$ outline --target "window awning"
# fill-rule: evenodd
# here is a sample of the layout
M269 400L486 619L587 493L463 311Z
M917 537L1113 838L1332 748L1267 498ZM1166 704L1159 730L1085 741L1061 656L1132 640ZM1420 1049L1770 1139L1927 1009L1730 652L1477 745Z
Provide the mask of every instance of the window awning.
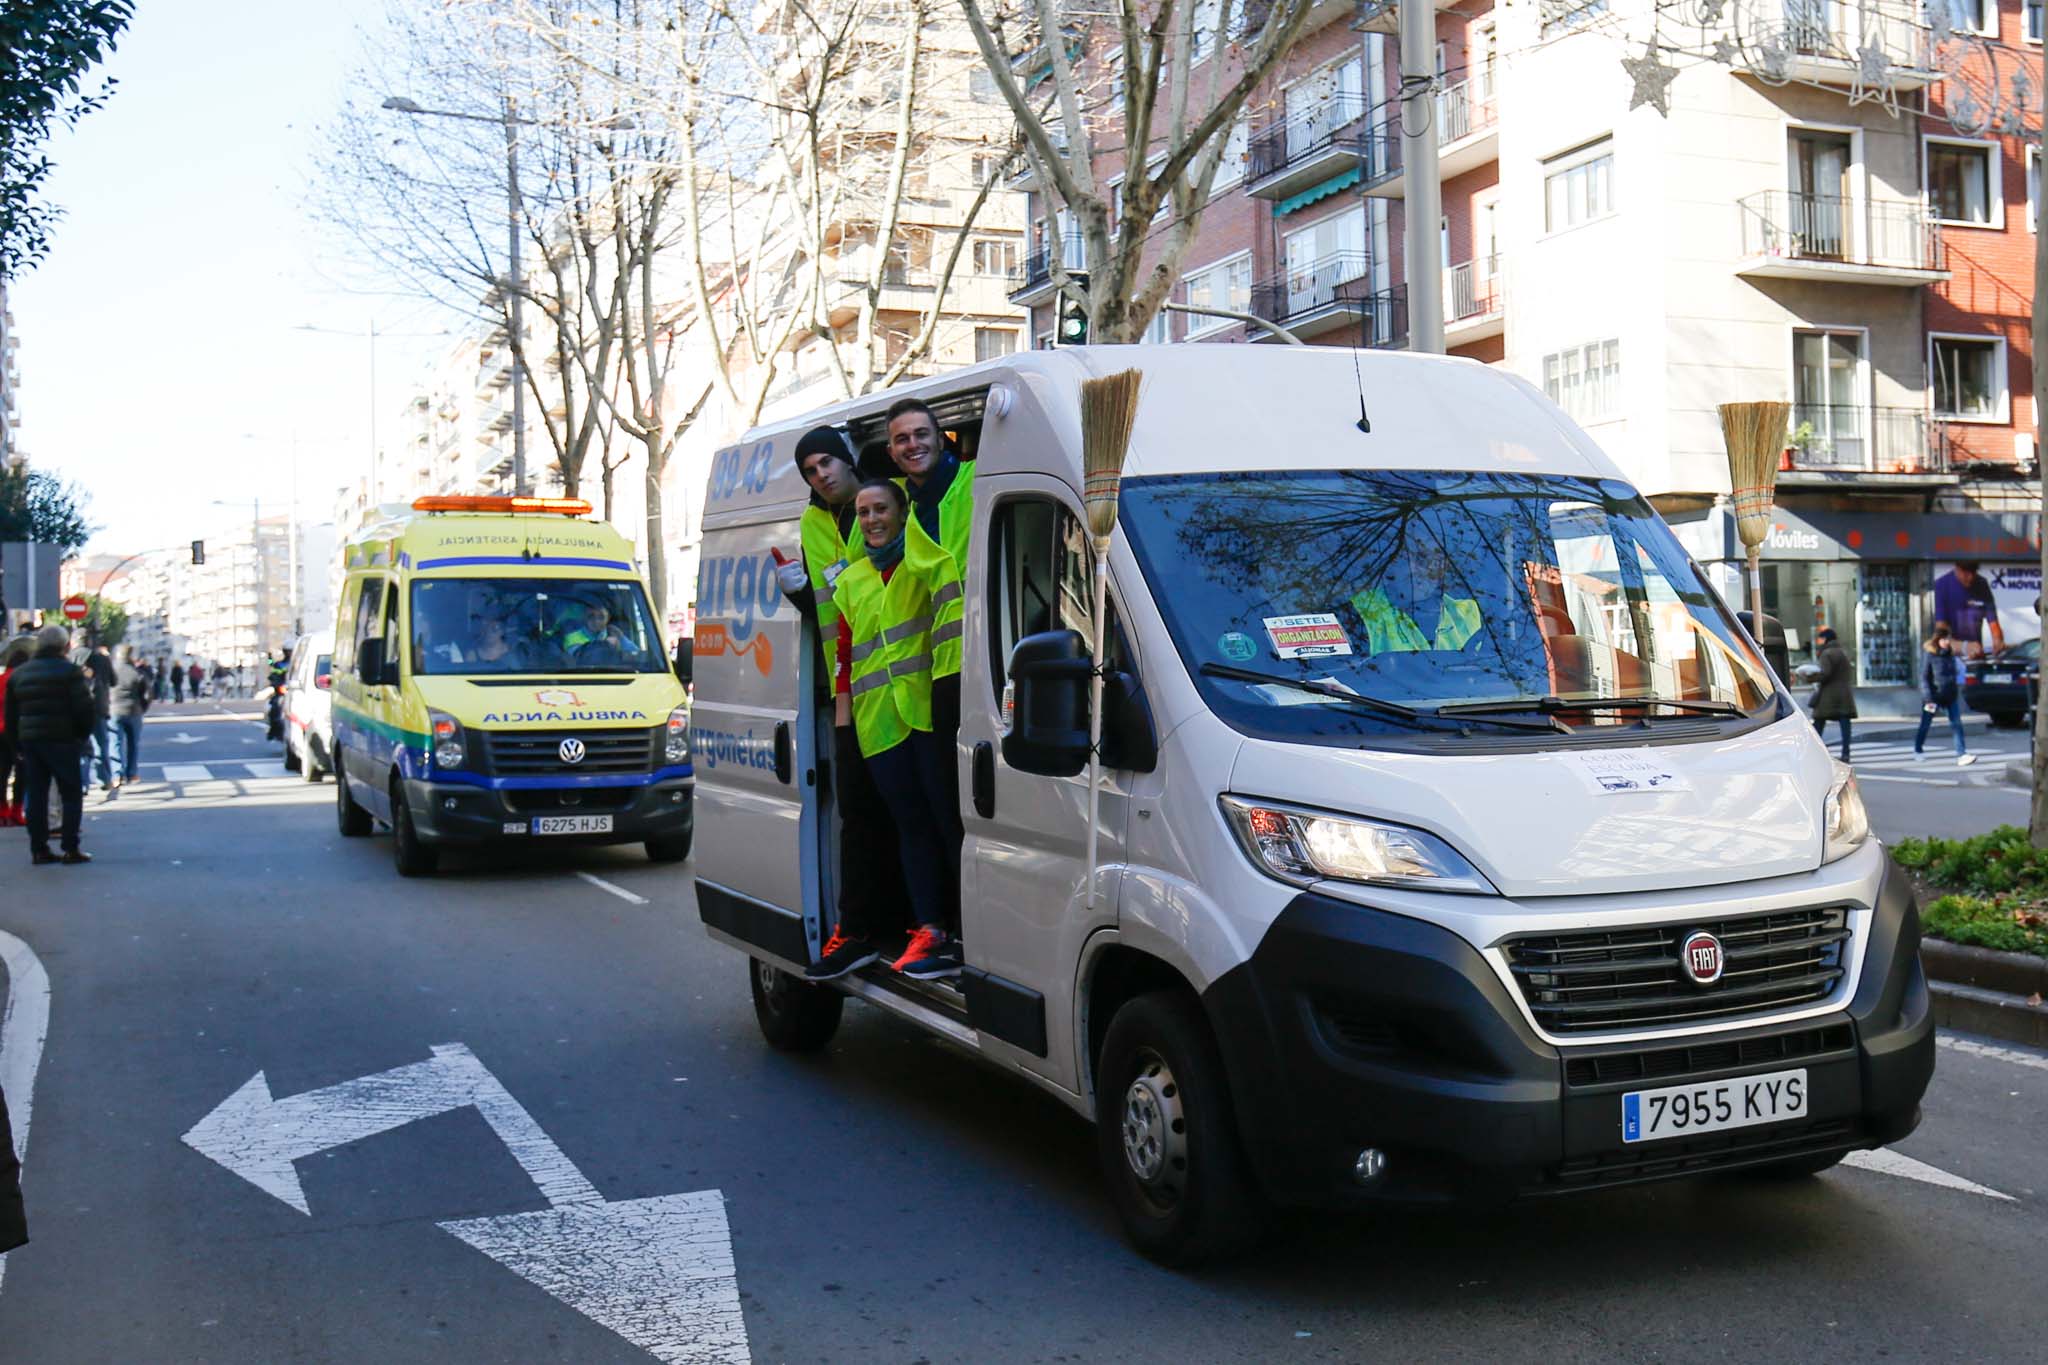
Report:
M1275 207L1275 216L1283 216L1308 206L1360 182L1363 177L1363 169L1355 166L1310 188L1279 200Z

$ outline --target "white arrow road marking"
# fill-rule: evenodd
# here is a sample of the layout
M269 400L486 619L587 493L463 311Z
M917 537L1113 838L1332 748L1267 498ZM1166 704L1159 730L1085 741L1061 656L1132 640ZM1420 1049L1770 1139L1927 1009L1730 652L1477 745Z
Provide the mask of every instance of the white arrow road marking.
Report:
M1989 1058L2048 1072L2048 1055L2021 1051L1943 1034L1937 1034L1937 1046L1966 1054Z
M750 1360L723 1197L715 1190L594 1205L442 1223L441 1227L588 1317L670 1365Z
M310 1214L293 1161L467 1105L476 1107L552 1206L548 1211L443 1222L446 1231L664 1362L743 1362L750 1359L722 1193L715 1190L608 1203L530 1115L466 1047L459 1043L434 1046L431 1059L277 1101L261 1071L184 1135L186 1144L293 1207Z
M48 1029L50 991L47 975L35 954L19 939L0 930L0 961L5 963L7 992L5 1012L0 1017L0 1091L6 1094L16 1158L25 1162L33 1104L35 1080ZM6 1256L0 1253L0 1280L4 1280Z
M2013 1197L1888 1149L1852 1152L1844 1158L1843 1165L1918 1181L2002 1201L2014 1202Z
M194 736L182 731L175 735L166 737L152 737L152 742L190 745L205 742L203 736Z

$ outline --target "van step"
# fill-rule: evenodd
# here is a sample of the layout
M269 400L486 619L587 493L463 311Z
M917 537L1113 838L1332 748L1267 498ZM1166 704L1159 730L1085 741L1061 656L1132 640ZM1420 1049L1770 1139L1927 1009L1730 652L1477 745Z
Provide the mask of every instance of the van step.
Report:
M952 981L929 981L906 978L879 964L842 978L836 983L851 994L903 1015L968 1046L979 1048L979 1036L969 1024L965 997Z

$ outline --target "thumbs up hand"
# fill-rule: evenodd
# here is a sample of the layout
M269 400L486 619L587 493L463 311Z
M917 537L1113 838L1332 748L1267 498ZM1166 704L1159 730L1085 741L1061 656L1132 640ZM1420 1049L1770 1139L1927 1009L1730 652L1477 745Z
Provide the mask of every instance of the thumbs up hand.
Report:
M789 559L778 547L771 547L771 553L776 565L776 576L778 585L784 594L793 599L808 585L808 574L803 564L799 561Z

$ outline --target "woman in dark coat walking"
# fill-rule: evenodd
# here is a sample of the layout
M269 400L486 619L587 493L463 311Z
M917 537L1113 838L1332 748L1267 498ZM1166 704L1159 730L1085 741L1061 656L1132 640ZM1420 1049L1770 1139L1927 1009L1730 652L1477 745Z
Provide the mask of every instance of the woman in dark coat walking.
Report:
M1931 638L1924 644L1920 673L1922 712L1914 746L1914 761L1924 760L1924 745L1936 716L1945 712L1949 719L1958 766L1967 766L1975 761L1975 756L1966 752L1959 683L1960 663L1948 623L1936 621Z
M1851 757L1852 721L1857 714L1853 686L1853 667L1833 628L1823 627L1814 634L1818 650L1816 661L1820 668L1819 685L1812 702L1811 715L1816 733L1824 736L1824 723L1831 719L1838 722L1841 743L1840 754L1843 762L1849 762Z

